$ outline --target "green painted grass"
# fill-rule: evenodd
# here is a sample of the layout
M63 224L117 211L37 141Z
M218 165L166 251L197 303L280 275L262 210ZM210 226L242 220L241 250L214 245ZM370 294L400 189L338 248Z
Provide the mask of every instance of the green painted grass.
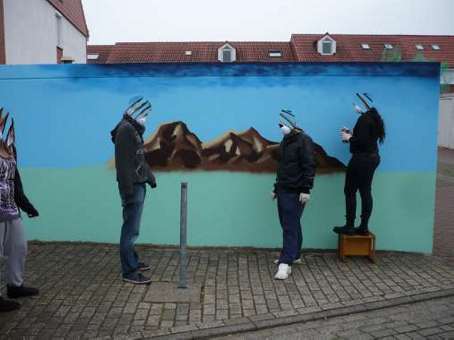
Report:
M179 244L179 225L180 183L186 180L189 184L188 242L192 246L232 246L281 247L281 232L277 215L276 203L272 201L270 193L275 176L270 174L260 174L217 172L201 172L185 173L157 173L158 188L154 190L148 189L139 242L158 244ZM119 239L121 224L121 209L114 172L104 167L75 169L22 169L23 180L27 193L42 215L34 221L24 218L29 239L52 241L84 241L116 243ZM377 234L377 249L430 253L432 249L435 181L435 173L377 173L374 184L375 206L370 228ZM333 249L337 247L337 237L331 232L332 226L344 223L343 174L317 176L312 198L306 208L302 221L305 248Z

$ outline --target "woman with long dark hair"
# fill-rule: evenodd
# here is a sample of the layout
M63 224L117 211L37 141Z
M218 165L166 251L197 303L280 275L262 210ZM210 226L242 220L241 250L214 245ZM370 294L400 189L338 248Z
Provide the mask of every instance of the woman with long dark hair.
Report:
M355 109L360 115L352 132L345 128L341 130L341 137L342 141L349 144L352 157L348 165L345 180L345 185L344 189L346 205L346 224L341 227L334 227L333 231L337 233L368 235L369 231L369 221L373 207L373 199L371 190L374 173L380 162L378 143L383 144L386 134L384 121L376 108L368 106L363 98L360 97L368 107L367 111L363 112L357 105ZM356 215L356 194L358 190L361 198L361 221L358 228L354 227Z

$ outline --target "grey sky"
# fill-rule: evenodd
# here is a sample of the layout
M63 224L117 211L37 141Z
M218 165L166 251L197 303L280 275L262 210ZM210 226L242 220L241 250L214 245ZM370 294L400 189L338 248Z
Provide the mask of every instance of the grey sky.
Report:
M110 44L123 41L220 41L228 40L287 41L292 33L325 33L388 34L421 34L454 35L454 0L223 0L83 0L90 33L90 44Z

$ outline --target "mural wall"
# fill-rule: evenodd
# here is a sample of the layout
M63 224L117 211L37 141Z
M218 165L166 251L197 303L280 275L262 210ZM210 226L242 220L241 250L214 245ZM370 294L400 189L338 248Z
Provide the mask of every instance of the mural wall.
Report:
M118 123L130 97L141 94L153 102L153 111L149 117L145 139L146 158L156 172L158 188L147 192L140 242L159 244L177 244L179 240L179 188L182 181L189 182L189 244L195 246L234 246L277 247L281 246L281 233L275 205L270 194L274 182L278 156L277 150L281 137L278 126L280 109L289 107L297 116L298 123L315 141L318 170L314 189L303 218L304 248L335 248L337 239L330 229L344 220L343 182L345 166L349 159L348 146L339 141L339 129L344 126L352 128L358 116L351 107L357 92L369 92L386 122L388 138L381 149L382 162L376 174L374 189L375 208L370 227L376 234L379 249L431 252L432 246L439 81L439 64L426 63L368 64L251 64L217 65L213 64L4 66L0 67L0 104L15 116L19 163L26 191L41 213L40 219L30 220L24 217L29 239L108 242L118 242L121 223L121 209L113 165L114 149L109 132Z

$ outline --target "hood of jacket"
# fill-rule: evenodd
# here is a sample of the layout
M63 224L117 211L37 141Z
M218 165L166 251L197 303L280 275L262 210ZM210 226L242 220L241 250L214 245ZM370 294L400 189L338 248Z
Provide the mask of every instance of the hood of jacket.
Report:
M133 118L129 115L128 114L124 114L122 119L115 127L111 132L111 139L113 144L115 144L115 141L118 129L121 124L130 124L136 129L140 136L144 136L143 135L145 131L145 127L141 125Z

